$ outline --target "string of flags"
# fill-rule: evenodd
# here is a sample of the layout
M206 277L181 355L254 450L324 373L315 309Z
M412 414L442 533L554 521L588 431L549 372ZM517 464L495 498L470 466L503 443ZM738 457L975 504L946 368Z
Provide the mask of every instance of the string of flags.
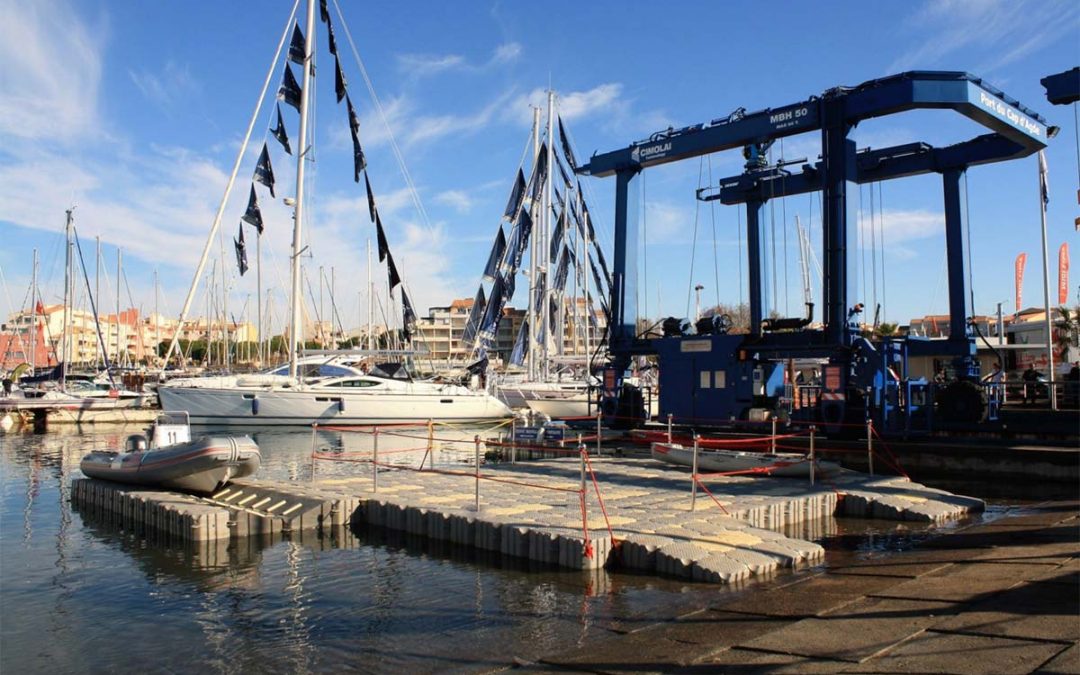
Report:
M320 20L326 24L329 50L334 59L334 88L337 104L345 101L347 117L353 148L354 182L358 183L363 172L370 219L375 226L378 244L379 261L387 264L387 276L390 292L401 286L403 330L407 340L412 335L417 319L412 303L402 283L402 279L391 253L367 170L366 156L360 141L360 121L348 91L348 82L345 76L338 52L336 39L326 0L319 0ZM300 113L302 102L302 88L292 70L291 63L306 67L306 39L297 22L293 29L278 91L275 112L276 125L268 131L287 154L292 156L292 149L280 102L284 103ZM233 239L239 273L242 277L249 268L243 229L244 223L255 227L260 237L264 230L264 222L255 187L256 182L266 187L272 199L276 197L275 180L268 144L265 140L252 176L247 207L241 218L238 235ZM521 184L518 200L524 200L524 178L519 176Z

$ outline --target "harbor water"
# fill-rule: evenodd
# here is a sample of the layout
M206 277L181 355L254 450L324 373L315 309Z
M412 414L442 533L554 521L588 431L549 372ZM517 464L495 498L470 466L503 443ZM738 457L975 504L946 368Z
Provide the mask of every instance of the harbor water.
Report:
M222 542L216 554L198 553L154 537L140 538L74 510L68 494L81 457L92 449L119 448L134 428L113 427L0 435L0 673L67 672L484 672L510 666L515 658L529 660L610 632L644 626L708 604L718 594L759 592L759 581L732 588L613 571L582 572L540 568L528 563L383 532L356 532L334 540L308 533L293 540ZM886 555L938 533L942 527L829 518L802 525L788 534L816 540L828 549L825 565L854 557ZM259 477L297 481L311 480L311 431L275 431L253 433L264 454ZM357 452L370 437L348 432L320 431L313 441L321 451ZM397 442L381 439L385 460L415 466L424 454L405 436ZM473 450L468 443L436 448L435 467L451 468L472 462ZM363 464L319 463L319 478L363 475ZM1012 507L998 503L980 518L995 518ZM480 430L464 428L453 432L465 440Z

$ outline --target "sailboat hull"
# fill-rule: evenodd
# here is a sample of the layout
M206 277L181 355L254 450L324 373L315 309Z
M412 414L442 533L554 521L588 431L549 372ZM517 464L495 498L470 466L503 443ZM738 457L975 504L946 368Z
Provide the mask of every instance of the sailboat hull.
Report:
M188 411L192 423L258 426L308 426L315 423L329 425L367 425L425 421L429 419L441 421L477 422L507 417L513 414L503 403L485 393L454 390L430 394L411 393L338 391L332 392L308 389L290 389L256 390L173 387L161 387L158 392L164 409Z

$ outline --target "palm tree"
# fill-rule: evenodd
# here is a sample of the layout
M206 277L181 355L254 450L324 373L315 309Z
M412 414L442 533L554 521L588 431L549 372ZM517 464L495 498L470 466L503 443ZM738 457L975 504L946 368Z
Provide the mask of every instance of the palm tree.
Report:
M1080 307L1071 310L1063 305L1057 308L1058 319L1054 322L1055 333L1054 340L1061 353L1063 359L1068 359L1070 350L1080 345Z

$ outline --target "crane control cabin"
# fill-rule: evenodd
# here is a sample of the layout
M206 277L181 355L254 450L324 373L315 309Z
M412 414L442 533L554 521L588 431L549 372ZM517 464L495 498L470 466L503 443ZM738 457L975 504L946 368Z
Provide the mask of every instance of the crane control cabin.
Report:
M986 414L973 333L969 325L964 250L965 217L965 173L971 166L1027 157L1045 147L1048 133L1056 132L1041 116L979 78L964 72L915 71L869 81L854 87L839 87L790 105L748 113L742 109L708 123L658 132L625 148L594 155L577 172L596 177L615 176L614 242L609 342L610 362L603 379L604 413L618 417L643 416L640 393L622 381L635 355L655 355L660 369L660 416L703 424L762 418L778 412L784 395L785 363L814 358L823 363L821 389L813 402L798 413L837 432L842 424L873 421L880 431L908 433L929 427L936 397L936 416L949 420L976 421ZM724 322L701 322L694 333L669 321L664 337L648 339L637 334L637 268L641 171L654 166L741 147L747 160L744 172L698 192L698 199L746 205L750 333L728 335ZM859 335L857 318L862 306L848 304L848 227L855 227L858 185L929 173L942 176L948 275L949 339L933 341L910 337L872 341ZM766 204L772 199L817 191L822 191L822 328L812 329L812 305L804 317L766 319L762 274L763 264L762 228ZM917 109L950 109L986 127L987 133L942 148L919 142L860 152L848 134L861 121ZM775 140L814 131L821 132L821 160L769 165L765 154ZM927 383L907 378L907 358L918 355L950 358L958 379L935 393Z

